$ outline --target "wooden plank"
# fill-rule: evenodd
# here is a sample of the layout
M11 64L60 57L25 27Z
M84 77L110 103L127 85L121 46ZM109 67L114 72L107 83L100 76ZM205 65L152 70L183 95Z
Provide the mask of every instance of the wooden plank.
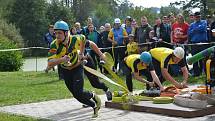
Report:
M121 103L105 102L105 107L118 109L134 111L140 112L144 112L158 114L166 115L171 116L187 118L199 117L207 115L215 114L215 106L209 106L206 108L202 109L198 109L182 107L176 105L171 103L172 104L153 104L152 101L141 101L137 104L125 104Z

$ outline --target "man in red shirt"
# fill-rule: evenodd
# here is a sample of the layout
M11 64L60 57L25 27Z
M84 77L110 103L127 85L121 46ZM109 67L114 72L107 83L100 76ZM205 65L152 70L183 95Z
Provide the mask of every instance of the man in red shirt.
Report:
M187 31L188 33L189 24L187 22L186 23L182 14L178 14L180 15L177 15L177 21L173 24L172 25L171 39L171 43L175 44L179 43L177 44L183 44L188 42L188 36Z

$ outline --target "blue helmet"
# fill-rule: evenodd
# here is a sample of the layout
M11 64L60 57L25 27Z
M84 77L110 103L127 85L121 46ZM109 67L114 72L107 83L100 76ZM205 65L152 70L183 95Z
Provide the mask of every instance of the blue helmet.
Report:
M143 52L142 52L140 56L140 60L146 64L148 64L152 62L152 57L150 53L145 51Z
M67 23L64 21L61 20L57 21L54 25L54 30L60 30L69 31L69 27Z

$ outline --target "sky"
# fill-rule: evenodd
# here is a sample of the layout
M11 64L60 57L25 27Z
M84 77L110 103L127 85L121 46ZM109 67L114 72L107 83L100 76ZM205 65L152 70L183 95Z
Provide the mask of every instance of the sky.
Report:
M142 6L146 8L153 7L159 7L160 8L162 6L167 6L172 2L178 1L176 0L128 0L136 6Z

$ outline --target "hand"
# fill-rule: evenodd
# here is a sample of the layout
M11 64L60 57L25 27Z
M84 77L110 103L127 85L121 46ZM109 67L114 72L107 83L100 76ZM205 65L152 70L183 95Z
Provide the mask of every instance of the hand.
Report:
M115 45L113 46L117 45L117 42L116 41L113 41L112 45Z
M185 81L184 81L180 84L183 85L183 88L188 88L187 82Z
M105 60L105 55L102 53L100 56L100 60Z
M125 36L118 35L119 40L120 39L123 39L124 37Z
M159 42L164 41L162 39L158 39Z
M149 86L152 87L154 86L154 82L148 82Z
M84 55L81 53L79 53L79 60L83 60L84 59Z
M163 86L161 88L160 86L160 91L163 92L165 90Z
M177 83L175 86L180 89L184 88L184 87L181 83Z
M63 58L62 56L63 62L67 62L71 60L70 59L68 55L65 55Z

